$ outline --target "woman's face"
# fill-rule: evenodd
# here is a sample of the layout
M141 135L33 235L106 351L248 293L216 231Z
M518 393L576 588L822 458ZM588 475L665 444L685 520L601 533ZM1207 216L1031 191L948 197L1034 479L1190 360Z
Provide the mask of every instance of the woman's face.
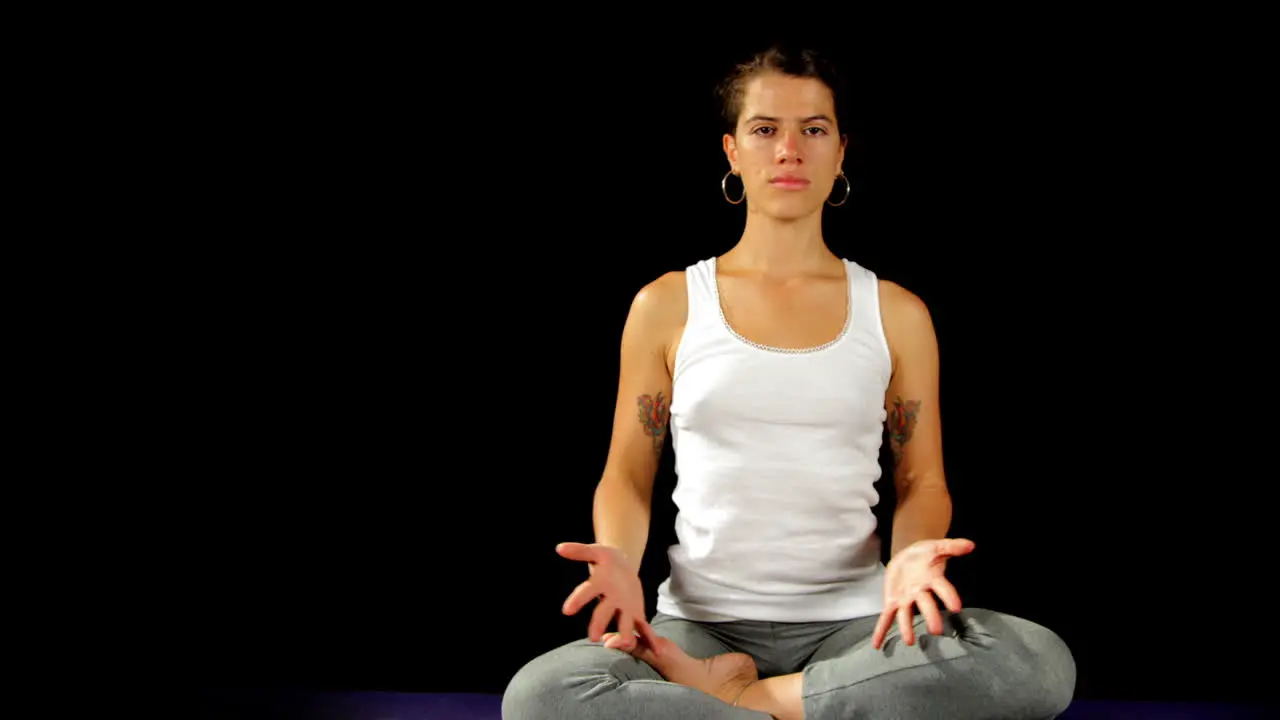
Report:
M730 164L742 178L749 207L753 210L785 219L794 219L820 211L841 171L845 144L838 131L832 94L820 80L768 73L756 76L745 85L736 132L724 136L724 148Z

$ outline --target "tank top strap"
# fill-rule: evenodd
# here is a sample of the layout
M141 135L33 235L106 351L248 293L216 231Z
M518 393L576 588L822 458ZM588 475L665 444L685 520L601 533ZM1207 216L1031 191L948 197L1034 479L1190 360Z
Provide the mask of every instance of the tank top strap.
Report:
M687 302L686 328L695 328L701 330L707 328L712 321L718 321L720 314L719 302L716 284L714 258L702 260L686 268Z
M875 272L853 261L845 259L849 282L851 322L859 330L881 355L881 360L888 363L887 367L891 370L890 351L887 338L884 332L880 302L879 279Z

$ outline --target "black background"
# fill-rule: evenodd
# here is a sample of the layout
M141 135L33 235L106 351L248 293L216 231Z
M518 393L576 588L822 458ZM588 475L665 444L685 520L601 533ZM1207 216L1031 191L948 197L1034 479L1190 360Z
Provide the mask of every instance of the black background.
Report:
M585 573L553 552L557 541L591 541L591 499L609 445L621 327L635 291L661 274L730 249L741 231L745 206L728 206L718 187L726 168L712 87L731 63L773 37L718 28L681 32L628 25L500 39L522 22L507 18L503 29L454 32L442 21L419 34L329 21L259 33L249 51L208 59L187 81L205 93L203 149L220 170L182 284L182 327L198 339L190 401L196 419L181 460L199 497L187 514L184 565L195 579L188 617L191 681L206 685L497 692L527 659L585 633L586 617L563 618L558 607ZM831 249L918 293L931 308L940 342L946 466L956 508L951 535L974 538L978 549L948 570L966 603L1027 617L1059 631L1078 659L1077 698L1225 700L1260 696L1271 568L1250 559L1264 526L1250 515L1265 506L1259 462L1244 457L1239 415L1256 411L1246 370L1255 304L1227 299L1226 288L1254 262L1225 244L1242 236L1217 193L1228 177L1207 168L1233 134L1215 119L1230 95L1195 38L1163 45L1136 28L1079 36L1042 19L1008 32L974 17L964 31L865 21L814 38L836 48L853 76L849 203L824 214ZM642 574L652 602L673 536L669 453L655 489L655 520Z

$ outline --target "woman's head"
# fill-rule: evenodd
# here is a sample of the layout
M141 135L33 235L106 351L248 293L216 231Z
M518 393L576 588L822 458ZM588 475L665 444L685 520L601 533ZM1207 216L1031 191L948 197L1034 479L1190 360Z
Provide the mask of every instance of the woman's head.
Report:
M754 210L784 218L803 217L821 209L842 170L846 140L840 131L838 105L844 98L833 64L815 51L773 47L738 65L719 88L727 128L722 142L733 173L741 177L745 195Z

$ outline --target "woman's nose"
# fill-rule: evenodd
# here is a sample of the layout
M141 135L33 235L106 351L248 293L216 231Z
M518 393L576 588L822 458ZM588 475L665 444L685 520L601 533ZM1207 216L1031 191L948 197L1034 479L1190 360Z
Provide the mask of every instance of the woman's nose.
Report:
M801 161L800 147L797 136L793 133L787 132L782 133L777 146L777 156L779 161L785 161L790 160L797 161Z

